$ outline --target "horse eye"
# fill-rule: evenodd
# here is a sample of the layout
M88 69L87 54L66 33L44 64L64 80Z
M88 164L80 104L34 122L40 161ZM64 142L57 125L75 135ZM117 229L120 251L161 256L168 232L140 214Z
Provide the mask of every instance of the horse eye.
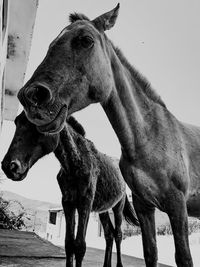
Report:
M93 46L94 42L94 40L89 36L84 36L80 38L80 43L83 48L89 48Z
M72 47L76 49L79 49L83 48L87 49L92 47L94 43L94 41L92 37L88 36L77 36L79 37L75 37L72 41Z

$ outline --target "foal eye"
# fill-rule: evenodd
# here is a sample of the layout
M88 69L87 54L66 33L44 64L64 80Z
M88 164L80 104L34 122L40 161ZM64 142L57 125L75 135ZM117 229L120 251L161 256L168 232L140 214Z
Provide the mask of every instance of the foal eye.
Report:
M80 38L80 42L82 47L87 48L88 48L92 47L94 43L93 39L89 36L84 36Z

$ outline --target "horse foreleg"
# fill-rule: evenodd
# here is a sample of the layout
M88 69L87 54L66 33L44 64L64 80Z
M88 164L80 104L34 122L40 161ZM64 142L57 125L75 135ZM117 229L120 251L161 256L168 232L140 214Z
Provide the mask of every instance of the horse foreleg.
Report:
M87 228L89 217L91 210L92 202L89 198L85 197L82 197L79 201L77 209L78 211L78 225L76 238L74 244L74 249L76 261L76 267L80 267L82 266L82 262L85 255L86 249L86 244L85 240Z
M147 267L156 267L157 265L157 250L156 239L155 218L155 209L150 209L146 208L133 196L133 200L134 206L140 225L142 233L143 249L145 262Z
M123 219L123 212L125 201L125 196L126 198L125 194L122 199L113 207L114 216L115 224L115 238L117 254L117 267L123 267L121 256L121 248L122 236L122 232L121 227Z
M176 263L178 267L192 267L193 265L192 259L189 246L188 233L188 217L187 213L186 202L183 193L179 191L177 194L177 191L173 193L170 193L170 195L167 199L167 211L170 221L173 233L175 245L175 255Z
M65 242L66 261L66 267L73 267L73 263L74 245L74 238L75 220L75 208L74 203L72 203L69 201L62 201L62 203L64 211L66 223L66 227Z
M103 267L111 267L112 251L114 235L114 228L110 219L109 214L108 212L103 212L105 213L100 213L99 216L101 222L104 230L104 235L106 243L106 248L105 252L104 263Z

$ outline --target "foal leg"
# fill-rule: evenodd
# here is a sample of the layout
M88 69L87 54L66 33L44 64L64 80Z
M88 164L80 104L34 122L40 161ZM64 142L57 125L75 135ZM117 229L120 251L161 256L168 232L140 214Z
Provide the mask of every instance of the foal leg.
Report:
M114 228L110 219L109 214L108 212L103 212L105 213L100 213L99 216L101 222L104 230L104 235L106 243L106 248L105 252L104 263L103 267L111 267L112 251L114 235Z
M117 267L123 267L121 256L121 248L122 236L122 232L121 227L123 219L123 212L125 201L125 199L126 195L124 195L122 199L113 207L114 216L115 224L115 239L117 254Z
M83 197L79 199L78 208L77 206L78 216L78 224L77 233L74 245L74 249L76 261L76 267L80 267L82 266L82 262L86 251L86 244L85 239L87 228L89 217L91 210L92 204L92 200L86 197Z
M183 193L179 191L177 194L177 191L169 195L167 202L167 212L170 220L174 238L175 246L175 257L176 263L178 267L192 267L193 265L192 259L189 246L188 233L188 217L187 213L186 202Z
M142 233L143 249L145 262L147 267L157 267L157 251L156 238L155 217L155 209L149 209L144 207L137 199L132 196L135 210L139 221Z
M69 201L62 201L62 203L64 211L66 223L66 227L65 242L66 261L66 267L73 267L73 263L74 245L74 238L75 220L75 208L74 203L73 203Z

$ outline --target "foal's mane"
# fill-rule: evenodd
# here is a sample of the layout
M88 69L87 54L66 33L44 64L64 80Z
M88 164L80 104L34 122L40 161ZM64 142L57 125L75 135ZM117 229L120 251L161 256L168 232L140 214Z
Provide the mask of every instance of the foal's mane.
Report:
M134 79L137 83L142 89L143 91L150 99L164 107L167 107L161 98L155 91L152 87L148 80L138 71L130 64L123 54L119 48L115 47L113 43L110 41L111 44L114 50L121 62L129 71ZM78 20L85 20L90 21L90 19L86 16L84 14L78 13L73 13L69 15L69 21L72 23Z

